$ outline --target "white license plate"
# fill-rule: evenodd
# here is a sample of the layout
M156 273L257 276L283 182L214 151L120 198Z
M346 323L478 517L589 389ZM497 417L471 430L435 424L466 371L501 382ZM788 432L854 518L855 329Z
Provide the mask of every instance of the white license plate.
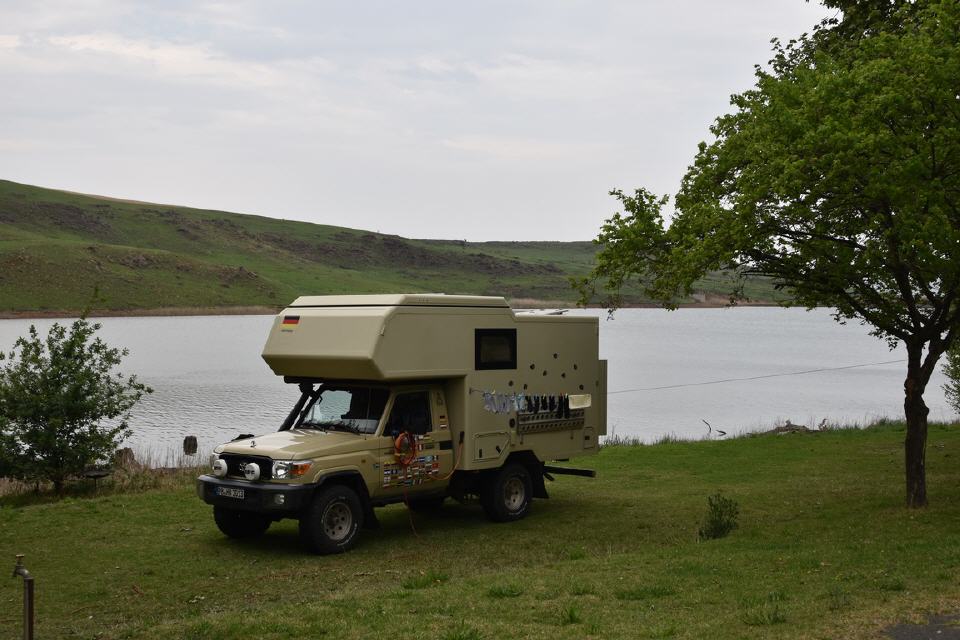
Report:
M239 499L244 499L244 489L240 489L227 487L216 487L215 490L216 495L224 497Z

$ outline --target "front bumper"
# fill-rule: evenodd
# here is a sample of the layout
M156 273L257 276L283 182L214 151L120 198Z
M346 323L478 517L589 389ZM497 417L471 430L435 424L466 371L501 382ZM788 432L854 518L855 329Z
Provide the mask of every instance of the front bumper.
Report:
M288 515L299 511L308 504L317 484L281 484L257 482L220 478L210 475L203 475L197 478L196 485L198 496L205 502L212 505L279 516ZM243 491L243 498L227 497L217 493L217 488L238 489Z

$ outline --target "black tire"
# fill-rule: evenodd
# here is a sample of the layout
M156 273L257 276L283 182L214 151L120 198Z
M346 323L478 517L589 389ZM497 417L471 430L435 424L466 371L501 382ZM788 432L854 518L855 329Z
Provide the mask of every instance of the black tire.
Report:
M300 518L299 530L301 539L308 548L319 554L330 554L346 552L354 546L364 520L364 511L360 499L354 490L344 485L332 485L318 492L312 502Z
M491 477L485 478L480 493L481 504L488 518L495 522L508 522L523 519L529 511L532 494L532 482L530 474L527 468L521 464L513 463L505 466L498 471L492 473Z
M250 512L236 510L215 506L213 511L215 523L222 533L231 538L240 539L248 539L258 537L264 534L273 522L269 517Z
M409 508L413 511L420 513L428 513L438 511L442 506L445 500L445 496L439 495L441 496L432 496L420 498L410 498L407 503Z

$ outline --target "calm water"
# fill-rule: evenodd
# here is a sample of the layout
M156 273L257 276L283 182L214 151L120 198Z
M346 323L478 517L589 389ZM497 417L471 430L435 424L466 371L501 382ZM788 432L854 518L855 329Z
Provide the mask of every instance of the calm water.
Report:
M652 440L667 433L696 438L707 433L703 420L729 433L766 428L788 419L797 424L815 425L825 418L832 422L863 422L882 416L901 416L904 364L900 363L762 379L666 389L653 388L906 359L902 350L892 351L858 325L837 325L826 310L763 308L687 309L670 312L657 309L622 310L611 321L601 312L573 311L601 316L601 356L609 360L609 432ZM202 317L103 318L101 335L110 345L127 347L131 353L122 365L156 390L136 408L131 423L135 433L128 443L138 449L159 454L178 449L185 435L197 435L202 449L208 449L243 432L262 433L276 429L299 394L275 376L258 356L271 323L271 316L210 316ZM938 371L925 396L933 420L953 418L942 392L943 377ZM24 334L32 321L0 320L0 347L7 351L17 336ZM33 321L44 332L54 321Z

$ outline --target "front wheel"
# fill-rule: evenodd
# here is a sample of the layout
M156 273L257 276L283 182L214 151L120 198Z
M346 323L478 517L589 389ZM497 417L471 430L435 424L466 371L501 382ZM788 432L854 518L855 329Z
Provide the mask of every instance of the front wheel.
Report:
M226 536L237 539L246 539L258 537L267 531L272 522L270 518L259 514L214 506L214 519L217 526Z
M530 505L532 493L532 482L530 474L527 468L520 464L511 464L502 468L483 484L480 495L481 503L488 518L496 522L507 522L521 519L527 515Z
M301 538L308 547L320 554L342 553L352 548L355 544L364 516L361 501L354 490L344 485L334 485L320 491L300 519L299 529Z

